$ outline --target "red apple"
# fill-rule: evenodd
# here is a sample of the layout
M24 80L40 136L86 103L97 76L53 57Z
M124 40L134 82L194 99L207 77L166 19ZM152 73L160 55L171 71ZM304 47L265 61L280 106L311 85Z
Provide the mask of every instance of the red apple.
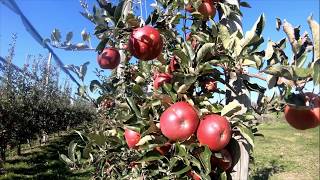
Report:
M173 77L171 74L165 73L158 73L152 78L154 78L154 82L153 85L155 90L156 90L165 83L169 83Z
M160 118L160 128L163 135L165 136L169 139L175 141L177 140L182 141L188 139L196 130L199 122L199 118L196 110L189 103L185 102L177 102L171 106L163 112Z
M293 127L297 129L302 130L313 128L318 126L319 124L315 115L309 107L299 106L298 106L287 104L284 110L285 118L289 124Z
M206 0L202 1L202 2L198 8L199 13L203 15L205 18L214 17L216 13L216 8L213 2L215 1L212 0ZM187 9L185 10L191 13L195 11L195 10L192 6L191 4L187 4L185 9Z
M113 69L117 67L119 65L120 61L120 55L118 50L114 48L105 48L100 55L97 56L97 60L100 67L100 68L105 69Z
M198 10L205 18L209 18L214 17L216 13L216 9L213 3L211 2L204 2L199 6Z
M161 36L159 32L154 28L150 26L145 26L140 28L134 29L129 38L129 41L128 46L129 50L133 56L141 60L151 60L159 56L162 51L163 45L163 41Z
M134 131L129 129L125 129L125 134L124 134L126 142L129 148L134 148L136 144L140 141L141 137L140 133Z
M231 136L231 128L229 122L225 117L216 114L212 114L210 115L206 115L200 122L197 132L197 137L201 145L207 145L210 149L214 151L218 151L222 149L229 143Z

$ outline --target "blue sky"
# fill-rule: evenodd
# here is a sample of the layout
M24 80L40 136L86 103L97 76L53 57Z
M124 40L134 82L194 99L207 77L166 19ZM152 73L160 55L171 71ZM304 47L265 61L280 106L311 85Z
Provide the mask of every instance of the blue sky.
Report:
M15 0L26 16L38 31L42 37L49 37L52 30L55 28L61 29L63 36L69 31L73 31L74 35L73 42L80 42L81 38L80 33L84 28L92 34L94 26L79 13L82 9L78 0ZM277 41L283 38L286 34L275 31L275 18L285 19L295 25L301 25L301 32L309 31L308 25L306 19L313 12L314 18L319 22L319 0L246 0L253 8L241 8L244 15L243 20L243 27L244 31L250 30L252 26L260 14L264 13L266 17L266 26L263 33L266 41L270 39ZM16 55L13 62L20 67L25 61L25 57L29 54L35 55L40 54L48 54L47 50L41 47L26 31L19 17L0 3L0 56L6 56L12 33L17 33L18 37L17 42ZM96 52L92 51L88 52L73 52L55 49L55 51L65 64L74 64L78 65L90 60L89 70L87 77L87 81L94 79L94 75L93 70L98 67L96 61ZM98 42L94 36L92 46L96 46ZM91 6L95 1L89 0ZM147 0L147 4L154 1Z

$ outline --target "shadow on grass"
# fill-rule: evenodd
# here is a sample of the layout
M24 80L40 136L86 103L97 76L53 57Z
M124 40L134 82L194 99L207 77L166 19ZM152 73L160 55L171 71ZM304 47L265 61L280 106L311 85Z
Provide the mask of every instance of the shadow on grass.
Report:
M63 162L59 160L59 152L65 154L67 153L67 147L70 141L78 137L74 135L67 135L55 140L51 140L48 145L40 147L33 151L23 153L20 157L16 157L10 160L10 159L5 162L5 168L6 174L0 178L1 179L46 179L44 180L51 179L89 179L90 175L90 171L80 172L71 172L67 166Z
M278 165L276 161L274 160L273 160L269 163L271 164L267 167L260 168L256 170L255 169L254 175L250 178L253 180L268 180L269 178L272 174L282 172L284 169L283 165Z

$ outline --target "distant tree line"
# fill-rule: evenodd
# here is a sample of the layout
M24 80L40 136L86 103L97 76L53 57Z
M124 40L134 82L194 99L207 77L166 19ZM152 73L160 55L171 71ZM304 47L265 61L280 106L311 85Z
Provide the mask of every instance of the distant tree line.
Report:
M21 148L21 144L27 143L34 139L38 139L45 134L55 133L61 131L68 130L86 122L94 121L96 115L95 110L91 104L81 98L73 98L70 84L67 80L63 83L59 83L59 69L53 65L48 66L46 57L39 55L38 57L30 56L27 57L27 62L32 62L29 64L26 62L20 72L12 66L12 60L14 56L15 46L15 36L5 62L0 63L0 163L5 160L6 152L7 149L17 147L19 155Z

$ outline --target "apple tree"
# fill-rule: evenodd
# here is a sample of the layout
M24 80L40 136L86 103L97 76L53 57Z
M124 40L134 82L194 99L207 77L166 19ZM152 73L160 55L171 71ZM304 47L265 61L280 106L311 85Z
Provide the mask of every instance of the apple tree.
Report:
M131 1L123 0L116 4L101 0L97 0L98 5L90 11L87 2L81 1L84 10L81 14L95 25L95 34L100 42L97 46L97 61L102 69L111 69L111 76L106 76L103 70L96 71L98 79L92 81L89 87L91 91L99 94L98 102L101 122L82 132L78 132L82 139L77 145L74 141L69 148L69 155L60 156L71 167L80 167L82 158L76 155L81 152L86 164L92 164L95 168L95 177L114 179L206 179L248 179L248 167L254 147L254 137L261 135L257 129L258 121L265 112L285 110L287 120L293 127L303 129L319 126L319 97L313 92L305 93L304 88L308 84L317 88L320 82L319 33L319 24L309 17L308 21L313 36L305 33L301 36L299 27L295 28L288 22L277 19L277 30L283 29L287 36L278 42L268 40L266 50L260 46L265 42L262 33L265 23L265 16L261 15L249 31L243 34L240 6L250 7L249 3L229 0L197 0L193 1L183 0L158 0L149 5L153 8L146 20L137 11L143 7ZM252 82L253 77L267 82L268 87ZM257 102L251 102L249 95L251 91L258 94ZM292 58L285 54L286 44L291 44ZM277 94L267 95L267 89L274 89ZM303 127L298 121L302 119L309 126Z

